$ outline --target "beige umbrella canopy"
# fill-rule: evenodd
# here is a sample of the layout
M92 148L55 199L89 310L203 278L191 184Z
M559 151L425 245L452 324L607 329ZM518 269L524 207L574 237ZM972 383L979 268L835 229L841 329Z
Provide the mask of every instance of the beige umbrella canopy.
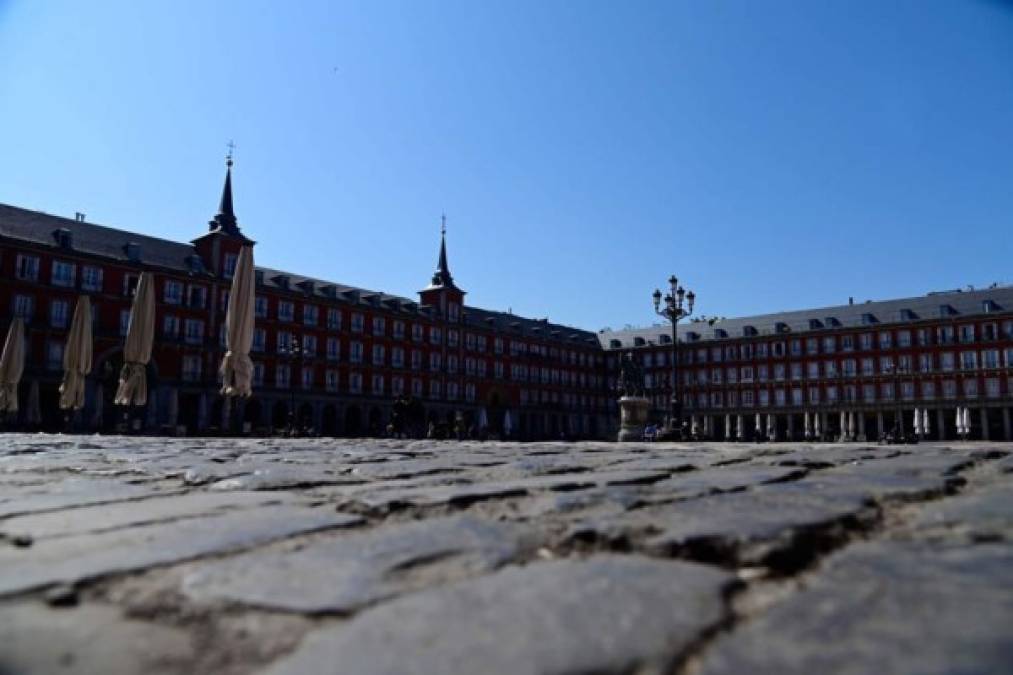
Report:
M24 324L22 318L16 317L11 323L0 360L0 412L7 412L14 413L18 411L18 399L17 390L24 368Z
M147 398L146 365L150 361L153 339L155 314L153 278L150 272L144 272L140 276L133 301L123 353L124 362L119 379L119 385L113 402L118 405L145 405Z
M91 372L93 352L91 306L89 297L82 295L77 302L63 355L64 377L60 389L60 408L78 410L84 407L85 399L85 378Z
M255 295L253 253L251 246L244 246L240 252L233 277L226 315L226 351L220 367L220 372L223 377L223 386L221 391L222 395L249 397L252 392L253 365L249 356L254 330Z

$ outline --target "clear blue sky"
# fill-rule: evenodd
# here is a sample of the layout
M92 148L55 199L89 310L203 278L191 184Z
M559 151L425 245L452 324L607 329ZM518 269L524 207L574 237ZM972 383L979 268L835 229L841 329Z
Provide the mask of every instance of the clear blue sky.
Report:
M919 294L932 290L1013 279L1013 3L961 0L602 2L579 1L341 2L81 2L0 0L0 201L68 216L83 210L92 221L184 241L200 234L217 208L227 140L237 143L234 185L239 222L258 243L258 263L410 297L427 282L436 262L440 213L446 210L451 268L473 304L594 328L653 322L650 293L674 271L697 291L700 313L729 316Z

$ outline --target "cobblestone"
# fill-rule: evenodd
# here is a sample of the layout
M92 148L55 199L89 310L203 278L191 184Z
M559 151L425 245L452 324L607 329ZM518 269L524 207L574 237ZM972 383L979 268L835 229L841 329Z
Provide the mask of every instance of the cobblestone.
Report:
M307 439L165 439L7 434L0 445L0 673L98 672L107 673L605 673L883 672L900 673L1010 672L1013 665L1013 445L997 443L916 445L508 443Z

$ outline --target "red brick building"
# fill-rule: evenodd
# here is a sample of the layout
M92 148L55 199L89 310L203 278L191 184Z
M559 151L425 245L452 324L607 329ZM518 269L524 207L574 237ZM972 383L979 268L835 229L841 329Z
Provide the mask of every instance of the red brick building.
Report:
M807 415L813 428L818 415L823 438L839 438L843 412L846 432L853 417L857 438L874 440L893 427L897 414L903 415L905 430L914 430L914 410L929 411L928 439L956 438L956 408L969 408L970 438L1011 440L1011 409L1013 405L1013 287L994 286L988 289L931 293L923 297L847 305L725 320L691 322L679 325L679 382L685 417L710 437L754 439L758 430L766 438L771 428L778 439L801 438ZM657 418L666 415L670 390L671 327L657 327L600 333L602 344L610 352L607 365L611 384L618 375L618 353L633 352L643 362Z
M423 404L423 423L463 419L466 426L478 425L484 417L492 431L525 438L594 437L609 430L603 353L593 332L470 306L451 276L444 235L434 276L414 300L258 266L255 332L252 356L255 366L254 396L235 413L253 430L268 431L285 426L291 409L300 423L326 435L355 435L381 432L389 421L395 397L412 395ZM123 413L112 406L132 293L141 270L154 272L156 291L156 338L149 373L150 400L143 422L147 428L197 433L219 428L223 419L217 372L224 348L223 324L232 274L240 247L252 243L241 231L233 208L230 160L219 210L206 231L188 245L88 223L81 215L72 220L0 204L0 307L6 308L3 330L13 315L25 318L29 344L21 395L24 403L37 386L41 428L59 428L63 417L57 407L57 390L62 373L62 351L77 295L90 294L94 309L95 367L87 385L87 403L78 422L87 429L113 429ZM22 417L34 412L23 403Z

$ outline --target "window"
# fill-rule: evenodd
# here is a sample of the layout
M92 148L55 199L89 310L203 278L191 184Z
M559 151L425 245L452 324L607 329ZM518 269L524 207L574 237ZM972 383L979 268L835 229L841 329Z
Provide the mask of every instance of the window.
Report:
M985 368L994 369L999 367L999 351L995 349L982 351L982 367Z
M260 296L256 296L255 301L255 318L265 319L268 315L268 301L266 297Z
M265 380L265 368L263 363L255 362L253 366L253 385L257 387L263 387Z
M457 400L458 396L458 384L452 381L447 383L447 400Z
M31 256L19 254L16 259L16 266L15 275L17 279L27 281L37 281L39 269L39 258L35 256Z
M994 323L981 324L981 333L983 341L991 341L997 339L997 325Z
M759 406L764 407L768 407L770 402L769 399L769 392L765 389L761 389L758 393Z
M940 369L947 372L955 370L955 355L951 352L944 352L940 354Z
M253 338L251 346L251 350L255 352L264 352L266 348L266 330L263 328L255 328L254 331Z
M275 366L275 386L279 388L288 388L290 385L290 369L288 365L280 364Z
M206 304L207 288L200 286L190 286L188 290L188 306L192 308L204 308Z
M892 344L892 333L889 331L881 331L879 334L879 345L880 349L887 349L891 348Z
M843 372L845 377L854 377L856 374L856 363L855 359L845 359L843 362Z
M503 362L497 361L494 364L494 379L503 379L504 375L504 366Z
M327 370L325 374L325 387L328 392L337 392L339 388L339 375L337 370Z
M291 322L294 318L294 302L282 300L278 302L278 321Z
M801 406L803 403L803 391L799 388L792 388L792 404L795 406Z
M53 300L50 305L50 326L57 328L64 328L68 325L69 307L69 302L65 300Z
M880 384L880 395L882 400L887 401L893 400L894 396L894 386L892 382L886 382Z
M385 361L385 349L383 345L373 345L372 350L372 363L375 365L384 365Z
M954 342L954 326L940 326L937 329L938 344L950 344Z
M911 334L909 330L902 330L897 333L897 340L898 346L903 347L907 347L911 346Z
M363 332L364 328L364 318L363 314L359 313L351 313L351 330L354 332L359 333Z
M384 317L373 317L372 322L372 334L382 336L385 334L385 321Z
M829 378L833 378L837 377L838 373L837 368L837 362L832 360L824 361L824 373L825 377Z
M301 389L310 389L313 387L314 377L314 370L312 366L303 366L301 373Z
M317 336L304 334L302 340L302 350L305 357L311 358L315 357L317 348Z
M399 347L393 347L391 355L392 357L392 366L396 368L402 368L404 365L404 352L403 348Z
M904 400L910 400L914 399L915 393L915 387L914 383L909 381L901 382L901 395Z
M961 368L964 370L975 370L977 367L977 353L974 351L965 351L961 353Z
M421 379L415 378L412 381L412 395L416 397L421 397L423 394L423 383Z
M458 366L458 357L452 354L448 355L447 362L447 371L450 373L456 373Z
M190 319L185 320L185 341L189 344L199 344L203 341L204 333L204 323L202 320Z
M401 340L404 339L405 333L405 325L403 321L397 320L399 321L394 321L392 326L393 338L397 340Z
M287 331L278 331L277 336L277 352L280 354L288 354L293 343L293 334Z
M125 336L128 331L130 319L130 310L120 310L119 332L121 336Z
M192 382L200 380L202 368L201 359L199 355L184 355L182 363L182 380Z
M163 324L162 328L164 337L171 340L179 339L181 322L178 316L170 315L165 315L163 318Z
M781 381L785 380L786 374L786 369L785 364L781 363L774 364L774 379L777 381Z
M819 363L815 361L807 362L807 377L810 379L819 379Z
M326 343L326 358L332 361L336 361L340 359L340 341L336 338L327 338Z
M494 354L503 354L504 350L503 339L498 337L494 339Z
M318 322L319 312L319 306L307 304L303 306L303 323L307 326L316 326Z
M873 333L863 333L859 335L860 339L860 349L864 351L872 350L873 346Z
M228 279L230 279L234 276L238 258L237 254L233 253L227 253L224 255L223 270L223 276Z
M931 372L933 368L932 358L932 354L928 353L924 353L919 355L919 370L922 372Z
M439 327L430 327L430 343L434 345L438 345L442 343L442 333Z
M767 382L768 378L769 370L767 365L763 364L756 367L757 378L759 382Z
M963 381L963 392L965 397L970 398L976 398L978 395L978 381L974 378L970 378Z
M474 402L476 398L476 386L472 383L466 383L465 388L465 397L466 401L470 402Z
M991 398L998 398L1000 395L1000 382L998 378L987 378L985 381L985 389L986 397Z
M819 342L817 338L808 338L806 341L806 353L812 355L818 353Z
M973 342L975 338L975 329L973 324L966 324L959 327L960 343L966 343Z
M943 392L944 398L951 399L956 398L956 384L954 380L943 380Z
M83 290L92 291L102 291L103 272L101 268L93 266L82 266L82 280L81 284Z
M921 386L922 398L931 400L935 398L935 383L931 381L922 381Z
M862 376L871 376L875 374L874 359L870 357L866 357L862 359Z
M448 317L451 322L456 322L459 318L459 305L451 301L448 305Z
M421 324L412 324L412 340L415 342L421 342L423 338L423 328Z
M362 391L362 374L355 372L349 374L349 392L355 394L360 394Z
M809 402L812 404L819 404L820 400L820 387L809 387L808 393L809 397Z
M451 347L457 347L459 339L459 334L457 330L450 329L447 334L448 340L448 345Z
M800 356L802 353L802 344L801 340L797 339L790 340L791 356Z
M849 334L841 336L841 347L843 351L854 351L854 336Z
M429 394L431 399L438 400L441 396L441 383L437 380L430 380L430 390Z
M363 359L363 343L355 341L350 343L350 347L349 358L352 363L361 363Z
M417 370L421 369L422 363L422 352L419 350L412 350L411 355L411 367L413 370Z
M894 365L893 358L888 356L884 356L880 358L879 368L879 372L888 374L893 372Z
M753 382L753 368L750 366L744 366L741 370L741 378L742 382Z
M803 369L802 364L797 362L790 363L791 375L791 380L802 380Z
M136 291L137 286L139 282L139 277L135 274L125 274L123 278L123 295L127 297L133 297Z
M340 330L342 325L342 314L340 310L336 308L329 308L327 311L327 320L326 327L330 330Z
M919 346L928 346L931 342L931 334L930 330L925 328L921 328L916 331L916 341Z
M173 280L166 280L164 287L164 292L163 299L166 304L177 305L182 302L183 292L183 285L181 282Z
M395 396L401 396L404 392L404 379L401 377L393 377L391 381L391 394Z
M430 354L430 371L439 371L441 367L441 355L435 351Z
M776 389L774 393L775 393L775 405L783 408L786 404L786 393L784 389Z
M64 344L62 341L54 340L48 340L46 348L46 365L49 370L58 370L62 368Z
M75 283L76 271L76 266L72 263L57 260L53 262L51 273L51 284L64 287L73 287Z
M871 384L864 384L863 387L863 401L868 402L874 402L876 399L876 392L875 385Z

